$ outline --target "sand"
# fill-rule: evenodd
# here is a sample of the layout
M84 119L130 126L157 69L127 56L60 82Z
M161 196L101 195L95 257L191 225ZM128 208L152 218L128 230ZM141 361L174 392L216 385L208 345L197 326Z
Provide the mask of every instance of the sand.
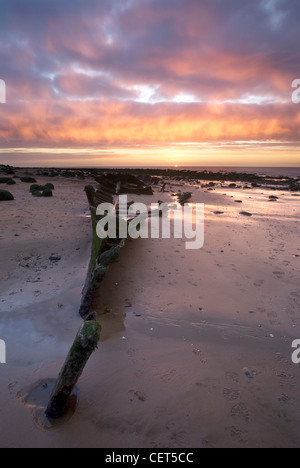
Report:
M1 408L0 447L207 448L212 447L299 447L300 406L299 401L300 367L292 363L292 341L300 338L299 235L299 199L288 192L271 191L260 188L244 190L217 187L212 192L193 186L184 188L173 185L173 190L191 190L193 203L205 203L205 245L200 251L185 250L185 239L148 239L128 240L118 263L111 266L94 305L103 329L99 348L92 356L78 384L79 402L74 415L64 423L47 430L36 422L36 408L40 403L32 398L46 381L56 378L81 322L78 312L81 291L87 271L91 241L90 220L83 187L88 182L58 178L53 181L56 188L53 198L34 199L28 192L29 186L19 182L11 188L16 201L1 203L1 227L0 338L7 343L7 364L0 365ZM170 203L171 193L160 194L156 188L154 197L138 197L139 201L150 203L162 198ZM62 256L58 262L50 262L49 256ZM279 197L275 203L268 200L271 194ZM251 217L240 215L241 211L251 212Z

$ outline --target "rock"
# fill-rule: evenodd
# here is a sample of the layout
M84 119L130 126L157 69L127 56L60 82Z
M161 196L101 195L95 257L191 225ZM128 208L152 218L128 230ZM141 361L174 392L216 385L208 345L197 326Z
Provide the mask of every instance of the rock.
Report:
M53 195L52 190L48 189L45 189L42 194L44 198L45 197L52 197Z
M243 211L239 213L241 214L241 215L250 217L253 216L251 213L244 211Z
M15 185L16 183L14 179L5 177L0 177L0 183L2 184L11 185Z
M29 183L33 184L37 182L36 181L33 177L24 176L26 177L20 177L20 180L25 183Z
M61 260L61 256L57 256L51 255L49 258L50 261L57 262Z
M39 190L35 190L31 192L32 194L32 196L37 197L41 197L43 196L41 192Z
M135 391L134 393L140 401L145 402L146 400L146 396L140 391Z
M5 190L0 190L0 201L10 201L14 200L14 196L9 192Z
M31 193L37 191L41 190L40 189L40 186L37 184L32 184L30 187L30 191Z
M7 177L0 177L0 184L2 184L13 185L17 183L11 178Z
M45 184L45 189L54 190L55 190L55 188L53 184L52 183L49 183Z

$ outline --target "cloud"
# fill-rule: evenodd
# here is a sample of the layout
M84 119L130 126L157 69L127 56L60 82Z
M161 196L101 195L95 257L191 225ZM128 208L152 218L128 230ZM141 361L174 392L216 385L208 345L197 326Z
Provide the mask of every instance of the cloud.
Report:
M68 101L63 104L57 103L50 105L42 102L32 106L25 102L20 110L20 105L8 106L8 111L2 118L0 137L3 143L10 145L26 144L33 145L37 142L42 145L50 146L54 143L59 146L96 146L100 144L115 146L130 144L144 144L213 141L255 140L276 139L299 141L300 133L300 109L296 106L292 107L288 104L257 105L231 104L207 104L161 103L153 105L138 103L88 101L79 103L74 101Z
M5 80L7 87L7 106L0 108L0 140L2 144L55 145L105 144L154 143L189 141L280 138L299 141L299 108L291 103L291 83L299 74L298 20L300 16L300 4L298 0L213 0L209 2L201 0L55 0L2 0L0 24L0 78Z

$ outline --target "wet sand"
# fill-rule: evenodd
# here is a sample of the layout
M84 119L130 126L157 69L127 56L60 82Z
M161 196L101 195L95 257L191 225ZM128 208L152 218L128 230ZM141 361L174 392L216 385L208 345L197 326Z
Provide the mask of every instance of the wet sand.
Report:
M35 199L28 194L29 186L19 183L10 190L17 195L14 202L2 203L1 233L0 336L7 344L7 364L0 367L1 404L0 447L103 447L107 448L146 447L298 447L300 443L298 431L300 412L298 389L300 385L300 367L291 363L292 341L300 338L299 308L300 304L299 271L299 199L288 192L271 191L260 188L245 190L220 188L210 191L193 186L186 188L173 185L173 190L191 190L193 203L205 203L205 245L200 251L186 251L184 239L128 240L118 263L111 266L94 305L103 328L99 349L92 356L79 383L79 403L74 416L64 424L50 430L42 429L34 419L35 410L33 402L28 396L37 384L56 378L81 321L77 313L88 264L91 234L87 205L83 189L87 181L56 179L53 199ZM171 193L160 194L157 188L153 197L137 197L144 202L171 201ZM61 256L61 260L53 263L48 258L53 254ZM252 212L252 217L241 216L240 211ZM275 203L268 200L271 194L279 197ZM76 196L76 205L71 200L71 195Z

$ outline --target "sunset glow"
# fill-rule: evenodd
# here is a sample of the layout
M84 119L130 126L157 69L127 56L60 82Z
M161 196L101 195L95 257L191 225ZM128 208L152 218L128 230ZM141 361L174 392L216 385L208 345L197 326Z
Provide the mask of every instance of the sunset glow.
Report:
M189 165L276 166L299 166L300 106L292 102L292 81L300 77L298 36L300 9L299 2L291 0L226 1L172 0L131 0L77 1L4 0L1 5L0 30L0 79L5 80L7 92L6 104L0 104L0 162L18 165L101 166Z

